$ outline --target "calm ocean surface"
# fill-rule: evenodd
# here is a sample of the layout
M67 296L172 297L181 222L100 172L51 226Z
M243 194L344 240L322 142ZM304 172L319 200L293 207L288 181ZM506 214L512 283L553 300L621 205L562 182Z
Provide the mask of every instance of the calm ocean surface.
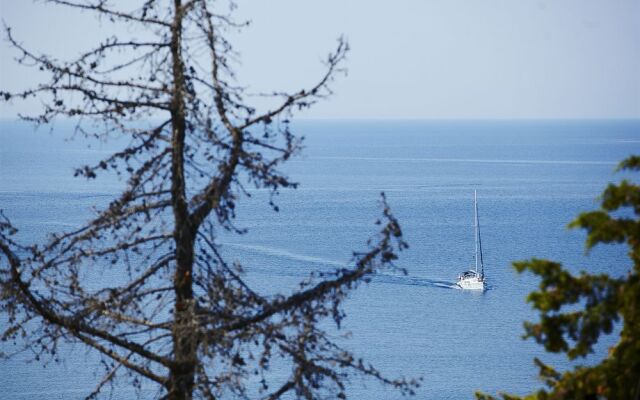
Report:
M523 320L537 318L523 299L538 284L532 276L515 274L510 262L536 256L558 260L573 269L622 275L629 267L625 248L618 246L597 247L585 258L583 232L567 230L566 226L578 212L591 210L605 185L622 177L612 171L620 160L633 153L640 154L640 121L494 121L432 122L404 121L305 121L297 123L298 132L306 137L306 150L285 168L301 187L278 196L279 214L269 210L266 192L255 192L238 207L238 226L250 229L246 236L225 236L220 239L229 258L241 260L248 271L248 279L264 292L289 287L315 269L335 268L349 262L352 251L366 249L366 240L376 232L374 222L380 213L379 192L384 191L403 228L411 249L402 253L398 265L408 268L409 276L382 274L355 292L347 302L345 328L354 334L344 342L388 375L423 376L425 381L416 398L437 399L471 399L475 390L523 394L540 387L532 359L536 357L562 368L569 365L563 357L546 354L534 342L521 340ZM17 122L0 121L0 207L19 229L24 241L42 240L47 232L70 229L88 218L92 206L105 204L122 185L110 177L91 182L72 177L73 167L104 157L114 145L95 145L89 149L82 141L64 142L71 132L65 124L56 125L53 135ZM24 362L25 354L0 362L0 399L80 399L90 393L98 379L94 373L95 358L79 347L62 349L63 364L46 366ZM452 289L457 274L473 265L473 191L477 189L486 269L490 290L481 294ZM354 379L350 392L354 399L387 399L401 396L371 381ZM583 364L602 358L614 338L604 338L596 353ZM130 398L134 393L126 387L114 392L114 399ZM1 344L0 351L11 353L11 345Z

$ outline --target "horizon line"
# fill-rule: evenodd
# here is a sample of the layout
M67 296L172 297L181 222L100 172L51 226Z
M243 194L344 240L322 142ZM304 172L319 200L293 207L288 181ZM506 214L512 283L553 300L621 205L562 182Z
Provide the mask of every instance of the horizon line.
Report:
M387 121L392 122L412 121L417 122L462 122L467 121L471 122L494 121L527 121L531 122L536 121L634 121L640 121L640 116L630 116L626 117L295 117L287 118L292 122L301 121L317 122L342 121L365 122L369 121L374 122L376 121L381 122ZM0 116L0 121L30 122L24 120L17 116ZM62 122L72 121L74 118L64 117L60 117L57 121ZM149 118L148 121L157 120L161 118ZM49 124L55 121L51 121L43 125Z

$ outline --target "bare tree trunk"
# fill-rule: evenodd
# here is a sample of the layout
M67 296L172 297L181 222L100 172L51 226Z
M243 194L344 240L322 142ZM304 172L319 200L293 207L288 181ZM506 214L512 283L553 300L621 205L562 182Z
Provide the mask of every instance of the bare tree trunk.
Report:
M123 29L67 62L32 52L12 37L10 27L5 30L8 40L22 55L18 62L49 72L49 81L16 93L0 91L0 102L39 96L45 104L41 113L28 119L43 125L57 117L79 118L75 133L107 139L113 134L131 135L131 144L96 163L76 169L76 175L94 179L105 170L127 176L126 189L81 228L53 235L46 243L23 246L10 237L17 231L0 211L0 312L7 323L0 327L0 338L17 341L37 359L45 355L55 360L58 343L70 339L103 356L104 376L88 399L97 396L106 384L121 380L140 389L143 378L166 389L166 400L219 397L277 399L287 395L297 398L345 398L348 378L352 374L368 376L413 395L417 380L389 379L337 344L319 321L332 317L338 329L344 316L341 306L348 293L381 269L395 269L396 253L406 248L399 226L383 198L383 217L379 233L362 253L354 253L353 266L305 278L293 295L262 295L245 282L241 264L229 265L217 249L215 227L243 234L234 224L236 201L247 193L247 183L276 195L280 189L297 187L278 168L301 149L301 140L291 133L289 119L294 111L304 109L331 94L329 86L341 67L349 47L342 38L326 60L326 72L315 85L300 91L264 94L276 102L273 109L260 113L244 100L244 87L233 84L235 52L224 32L247 25L236 21L214 0L145 0L118 2L139 5L127 12L104 0L47 0L53 4L95 14L101 20ZM95 272L123 273L124 283L105 282L97 287L84 277ZM149 116L171 115L151 128L138 124ZM268 371L271 364L290 366L289 377ZM141 40L128 35L141 29L152 35Z
M175 15L172 28L171 51L172 56L174 85L171 106L172 136L172 190L174 221L174 238L176 249L176 267L174 279L175 303L174 309L175 323L173 331L174 362L170 370L168 389L170 399L191 399L193 389L196 364L196 335L191 323L194 319L194 307L192 281L192 273L194 257L194 235L189 222L189 216L185 190L184 158L185 132L186 126L185 119L184 88L185 88L184 65L181 52L182 38L182 21L181 0L174 0Z

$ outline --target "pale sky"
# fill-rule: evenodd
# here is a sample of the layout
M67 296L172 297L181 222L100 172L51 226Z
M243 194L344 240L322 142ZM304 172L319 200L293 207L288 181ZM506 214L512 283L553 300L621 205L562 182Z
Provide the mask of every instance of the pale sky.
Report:
M348 75L337 80L333 86L336 95L301 115L306 118L584 118L640 118L640 0L394 0L238 0L238 17L252 19L252 25L233 39L242 56L238 83L256 91L300 88L311 85L322 72L321 61L334 46L338 35L346 35L352 48L347 61ZM27 46L52 54L73 55L104 36L89 15L70 12L27 0L0 0L0 16ZM0 88L16 89L34 84L39 79L36 72L17 66L13 60L16 54L4 41L0 45ZM37 105L1 104L0 117L13 117L17 111L30 111ZM124 4L138 4L128 0Z

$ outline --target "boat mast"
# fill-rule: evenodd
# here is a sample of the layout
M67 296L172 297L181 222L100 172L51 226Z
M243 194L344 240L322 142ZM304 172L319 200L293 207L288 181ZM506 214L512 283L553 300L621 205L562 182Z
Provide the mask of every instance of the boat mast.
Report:
M474 189L474 214L475 246L475 252L474 256L475 260L475 272L477 276L478 270L478 226L477 205L477 193Z
M481 240L479 220L477 202L477 196L475 190L474 192L475 214L476 222L475 220L476 232L476 272L477 274L478 252L479 249L479 257L481 269L480 277L484 277L484 271L483 258Z

